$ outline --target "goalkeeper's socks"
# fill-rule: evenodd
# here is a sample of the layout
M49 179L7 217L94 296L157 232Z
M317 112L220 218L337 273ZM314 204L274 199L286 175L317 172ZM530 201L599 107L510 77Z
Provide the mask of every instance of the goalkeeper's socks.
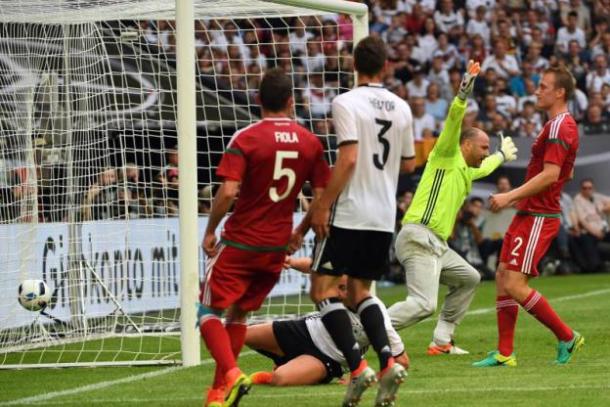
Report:
M356 371L359 367L362 359L359 346L354 336L350 319L346 308L338 297L333 297L324 300L318 303L317 307L321 314L321 319L326 329L330 335L338 349L341 351L345 358L348 366L351 372Z
M240 352L243 347L245 340L247 330L247 326L244 322L227 321L225 325L226 330L230 338L231 343L231 347L234 357L237 359Z
M384 321L384 316L377 300L373 297L368 297L360 302L357 307L357 312L360 318L360 320L372 346L378 355L380 365L378 371L383 371L388 365L388 363L392 357L392 353Z
M501 355L505 356L509 356L513 353L514 345L514 338L515 330L518 314L518 309L519 305L511 296L506 295L504 296L497 296L496 301L497 322L498 328L498 350Z
M200 332L208 350L216 362L217 366L223 374L236 367L236 363L235 358L231 349L231 344L229 336L219 317L215 315L210 315L205 320L200 323Z
M573 331L563 322L544 297L540 293L533 289L528 296L521 304L524 309L553 332L559 341L569 341L573 339Z

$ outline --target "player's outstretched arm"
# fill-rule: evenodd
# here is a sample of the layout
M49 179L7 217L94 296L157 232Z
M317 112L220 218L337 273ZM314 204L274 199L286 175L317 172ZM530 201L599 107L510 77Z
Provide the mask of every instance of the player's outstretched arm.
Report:
M506 193L495 194L490 197L490 205L492 210L497 211L513 204L523 199L537 194L545 190L559 179L561 168L559 165L545 162L543 170L538 174L519 187Z
M208 221L202 245L203 250L208 256L212 257L216 255L216 247L217 239L215 233L216 228L228 211L239 191L240 181L226 180L221 186L217 192L214 199Z
M472 94L474 83L480 71L480 66L478 62L476 63L471 60L468 65L467 71L464 75L457 95L452 102L443 128L434 149L437 154L444 156L451 156L457 153L459 146L459 142L462 122L466 111L468 97Z

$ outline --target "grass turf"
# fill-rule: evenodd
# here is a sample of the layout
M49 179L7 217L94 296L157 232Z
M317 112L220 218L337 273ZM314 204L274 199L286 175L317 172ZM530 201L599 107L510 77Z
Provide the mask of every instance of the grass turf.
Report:
M556 341L551 333L524 312L520 312L515 345L519 366L515 368L495 368L479 369L469 366L473 361L478 360L495 347L496 333L493 284L483 282L471 307L471 312L459 327L456 340L459 346L471 351L470 355L429 357L424 354L434 328L433 319L400 332L411 358L409 377L399 392L398 406L487 406L491 405L530 406L544 405L597 406L610 405L610 374L606 360L610 355L610 320L607 315L610 304L610 275L539 278L534 284L549 300L565 321L583 334L588 342L567 366L553 366ZM193 368L171 368L137 367L52 369L0 371L0 406L21 400L20 404L55 405L134 406L202 406L203 388L212 381L213 368L207 353L203 352L203 365ZM338 406L345 390L340 384L294 388L255 387L242 402L242 406ZM245 372L271 369L271 361L246 350L239 362ZM403 286L379 289L379 295L388 305L405 296ZM373 405L374 389L365 394L362 406ZM369 353L372 366L376 367L375 356Z

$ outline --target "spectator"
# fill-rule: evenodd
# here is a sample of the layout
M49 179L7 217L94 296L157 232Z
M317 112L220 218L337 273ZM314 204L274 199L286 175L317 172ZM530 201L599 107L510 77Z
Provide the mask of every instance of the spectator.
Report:
M596 58L599 55L605 56L610 55L610 32L607 31L608 24L605 22L606 29L601 36L601 41L595 43L595 38L591 42L596 44L592 47L591 54L592 58Z
M481 273L485 279L490 279L490 272L485 266L479 251L478 246L482 239L482 235L480 230L476 223L476 209L478 205L482 205L482 200L475 197L465 204L458 213L453 233L448 242L449 246L459 254Z
M580 185L580 192L574 197L574 207L579 224L582 230L579 240L583 252L586 263L585 271L592 272L600 271L603 265L599 250L599 241L610 241L610 235L608 225L608 214L610 214L610 197L605 196L595 192L593 179L583 179Z
M607 135L610 131L610 124L607 119L603 117L603 113L601 105L596 104L590 104L587 110L587 113L585 121L582 126L583 126L583 131L585 135L596 135L600 134Z
M304 22L301 18L296 19L294 28L291 31L289 35L290 50L291 50L293 56L300 57L307 54L307 45L310 40L314 37L314 34L307 30Z
M534 96L536 87L539 81L540 76L533 68L531 64L527 61L523 61L521 64L521 68L522 72L521 75L511 78L509 82L510 92L513 96L520 98L527 94ZM528 94L526 89L526 80L531 80L534 87Z
M400 13L395 15L391 19L391 23L387 30L383 33L382 37L389 45L393 45L397 44L402 41L404 36L407 34L407 30L405 28L405 13Z
M329 87L324 87L324 78L322 72L314 72L310 77L311 84L303 91L303 99L306 109L309 113L310 117L315 118L325 118L330 115L331 109L331 103L332 99L336 94L334 89Z
M448 70L454 67L458 59L458 50L453 44L449 43L449 36L445 33L440 33L438 37L438 44L432 55L433 58L438 57L442 58L443 64L443 69Z
M581 48L584 48L586 45L586 37L585 33L582 29L578 27L578 14L572 11L568 13L567 22L565 26L560 28L557 33L557 37L556 46L557 51L561 53L567 53L568 49L569 42L573 40L577 41Z
M419 65L413 67L413 79L407 83L407 89L410 97L426 97L429 82L424 75L423 68Z
M212 202L214 197L213 194L213 188L211 185L207 185L199 190L198 197L198 213L200 216L209 214L211 211Z
M498 78L495 83L494 88L494 94L496 101L497 111L501 114L507 119L511 119L516 112L517 107L517 103L514 97L508 94L507 81L503 78Z
M586 86L588 92L600 92L603 85L606 84L610 84L610 71L607 66L608 62L607 59L607 55L597 55L594 60L594 70L589 73L586 77Z
M475 35L479 35L482 40L484 41L485 45L489 46L490 36L490 31L489 24L486 20L486 14L487 10L484 5L481 5L476 8L475 17L470 19L467 25L466 29L466 33L470 36L474 38ZM482 61L481 59L477 59L478 62Z
M524 60L530 63L534 70L538 73L540 73L549 67L549 62L541 53L544 45L540 42L534 41L528 46L526 55Z
M116 169L111 167L106 167L98 176L97 181L90 186L85 196L82 209L83 220L87 221L92 220L112 219L118 217L118 204L119 200L118 193L118 179Z
M439 31L446 34L451 35L452 38L456 38L464 31L464 19L461 13L455 11L453 0L440 0L440 9L434 13L434 21Z
M425 99L421 97L416 97L410 103L413 113L414 141L421 141L424 137L428 137L432 135L436 127L434 117L426 112Z
M450 83L448 71L445 69L444 64L443 58L440 54L433 57L432 64L430 71L427 78L430 83L436 83L439 87L439 89L448 88Z
M535 105L537 100L535 93L537 87L533 79L528 78L524 80L525 88L525 94L518 98L517 107L518 111L523 111L525 104L529 102Z
M470 38L472 38L470 42L470 47L466 50L468 55L468 60L472 60L480 62L484 61L488 55L488 47L485 42L484 38L480 34L476 34Z
M403 84L408 82L413 79L414 75L413 72L420 64L418 60L412 57L411 52L411 47L405 43L401 43L396 47L395 62L393 63L394 69L394 76L402 81Z
M405 23L405 27L408 32L414 33L418 33L422 31L424 27L425 17L423 6L421 2L416 2L413 6L410 14L406 18Z
M482 239L479 244L479 251L485 265L494 270L499 257L499 253L501 249L504 236L509 226L516 211L513 207L509 207L496 212L488 210L482 216L485 220L480 226L482 233ZM496 193L502 193L509 192L512 188L510 180L506 175L500 175L496 181ZM495 257L495 262L490 264L491 257Z
M579 122L584 119L587 110L589 105L588 99L586 95L581 89L575 88L573 98L568 101L568 108L571 113L577 122Z
M587 35L591 35L591 16L589 8L583 4L581 0L569 0L569 2L560 2L560 12L561 20L563 25L568 25L569 23L570 14L575 13L577 16L577 27L581 30Z
M536 138L542 129L543 125L542 116L536 111L534 103L528 100L524 105L520 115L513 122L512 130L520 137Z
M494 44L493 55L488 56L483 63L480 69L485 72L490 68L494 69L498 76L507 79L520 73L519 67L515 57L507 54L507 42L505 38L501 38L496 40Z
M432 82L428 87L427 98L425 103L426 105L426 113L431 115L435 120L436 124L435 129L439 129L441 124L445 119L447 111L448 106L448 102L444 99L440 98L440 88L436 83Z
M434 20L428 16L425 21L424 26L424 30L421 36L419 37L418 44L422 51L422 56L424 59L420 62L427 63L431 59L433 51L438 47L438 43L436 37L436 26Z

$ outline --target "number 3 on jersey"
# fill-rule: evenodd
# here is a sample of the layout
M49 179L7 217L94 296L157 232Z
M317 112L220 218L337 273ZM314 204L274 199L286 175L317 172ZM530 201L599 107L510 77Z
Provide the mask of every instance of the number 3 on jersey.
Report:
M377 136L378 140L381 144L383 149L382 154L380 159L377 153L373 155L373 162L376 168L380 170L383 170L389 156L390 144L388 140L383 137L390 128L392 126L392 122L387 120L376 118L375 121L377 124L382 126Z
M274 202L278 202L288 197L294 186L296 181L296 175L293 169L287 167L283 167L284 161L286 159L298 159L298 151L277 151L276 153L273 177L274 182L286 177L287 179L287 186L284 192L280 195L278 192L277 187L274 186L269 189L269 197Z

